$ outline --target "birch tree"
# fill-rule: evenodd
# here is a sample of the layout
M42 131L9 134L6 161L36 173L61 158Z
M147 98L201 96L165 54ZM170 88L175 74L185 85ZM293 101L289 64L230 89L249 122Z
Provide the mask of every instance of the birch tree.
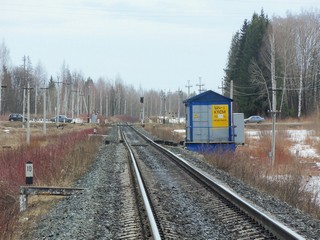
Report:
M290 17L286 18L278 18L274 17L273 20L273 28L275 40L275 47L276 53L278 60L277 62L282 66L278 68L278 73L280 73L279 79L282 78L282 88L280 100L279 109L280 114L282 114L284 110L284 104L288 107L288 103L285 97L287 96L287 90L288 76L289 72L294 66L295 62L294 57L295 59L295 52L294 47L295 47L293 23L292 19Z
M9 59L9 51L4 42L2 42L2 44L0 46L0 115L4 114L3 113L2 108L2 92L4 76L6 72L7 68L7 64Z
M38 62L37 66L35 67L33 75L34 75L34 114L35 116L33 117L37 118L38 110L38 106L40 102L39 93L41 88L46 88L45 83L47 76L46 78L46 73L43 66L42 66L41 62ZM43 91L47 91L44 89L43 89Z
M299 119L301 116L303 100L303 88L308 88L310 83L310 67L312 64L314 51L319 49L319 19L316 14L304 12L303 14L299 15L296 19L295 23L296 47L296 61L299 67L299 74L298 97L298 113L297 115Z

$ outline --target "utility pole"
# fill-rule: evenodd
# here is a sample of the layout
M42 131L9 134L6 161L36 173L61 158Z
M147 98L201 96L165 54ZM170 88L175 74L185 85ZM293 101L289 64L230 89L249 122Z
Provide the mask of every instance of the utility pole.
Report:
M233 99L233 80L231 80L230 83L230 98Z
M233 99L233 80L231 80L230 83L230 99ZM232 100L230 104L231 108L231 113L233 113L233 104Z
M199 84L196 84L196 86L199 86L199 93L201 93L203 91L202 88L204 85L205 84L201 84L201 77L199 77Z
M27 87L28 88L24 88L24 93L26 89L27 91L27 135L26 137L27 145L30 145L30 90L34 88L30 88L30 84L28 80ZM23 117L24 119L24 116Z
M160 94L161 101L162 105L161 110L161 114L163 118L162 121L163 124L165 124L166 107L166 102L165 104L166 100L166 95L164 91L161 91Z
M71 106L72 104L71 108L72 114L71 118L74 119L74 112L76 112L77 112L77 117L79 117L79 92L81 91L75 90L70 91L72 92L72 101ZM77 110L75 111L74 108L75 103L74 98L74 94L77 93Z
M90 84L88 87L88 123L90 123Z
M144 97L140 97L141 111L141 124L143 127L144 121Z
M74 90L70 91L72 92L72 99L71 103L72 107L71 105L71 111L72 113L71 118L74 119L74 95L75 91Z
M68 116L67 115L68 101L68 85L71 85L71 83L65 82L67 83L62 83L66 85L64 89L64 91L65 89L64 94L65 92L63 101L64 105L63 107L64 109L64 115Z
M82 108L81 93L80 88L78 85L77 92L77 111L76 109L77 114L77 118L79 118L80 112L80 111Z
M30 145L30 85L28 80L27 91L28 91L27 94L27 145Z
M100 112L101 116L103 114L102 110L103 112L102 106L103 108L102 99L102 88L100 88L100 100L99 98L100 102Z
M59 125L59 121L60 107L60 84L64 83L60 81L59 82L59 77L57 77L57 81L53 82L56 83L57 83L57 102L56 106L57 104L56 111L56 125Z
M221 87L217 87L220 89L221 89L221 94L224 95L224 83L223 78L221 82Z
M183 94L182 90L178 89L178 123L180 123L180 107Z
M34 116L37 121L37 111L38 97L38 90L37 83L35 83L35 108L34 112L35 110L34 115Z
M23 113L22 116L23 114L22 124L22 128L25 128L25 106L26 102L25 104L26 93L26 89L24 87L23 90L23 111L22 109Z
M23 117L22 122L22 128L26 127L24 126L25 118L25 87L23 90L23 108L22 113ZM24 55L23 60L24 64L23 65L23 69L24 69L23 73L24 81L26 82L27 77L26 76L26 58Z
M169 111L169 115L171 119L172 115L171 102L172 95L172 92L169 90L167 94L168 98L168 103L169 107L168 105Z
M0 115L4 114L3 113L2 108L2 89L4 89L8 86L2 85L1 86L2 82L1 77L0 75L0 87L1 85L0 94Z
M184 86L188 88L188 96L187 96L189 99L190 95L190 87L191 89L192 85L190 85L190 80L188 80L188 85Z
M271 47L271 72L272 92L272 113L271 111L272 117L272 133L271 160L272 167L274 166L275 162L275 155L276 135L275 131L276 115L276 89L275 70L275 43L274 34L272 31L271 36L269 36L269 39Z
M47 121L46 116L46 91L48 90L48 86L47 88L40 88L44 90L43 101L43 132L44 134L48 133L46 131L46 119Z

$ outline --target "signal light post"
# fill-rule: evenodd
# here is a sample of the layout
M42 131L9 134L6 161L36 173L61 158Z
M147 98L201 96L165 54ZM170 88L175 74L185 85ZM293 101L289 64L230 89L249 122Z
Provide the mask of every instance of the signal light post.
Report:
M140 97L141 109L141 123L143 127L144 121L144 97Z

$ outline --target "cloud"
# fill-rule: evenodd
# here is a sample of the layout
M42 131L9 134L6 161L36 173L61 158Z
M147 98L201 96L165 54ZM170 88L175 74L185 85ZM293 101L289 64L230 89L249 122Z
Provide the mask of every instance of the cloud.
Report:
M21 0L13 0L9 3L5 4L0 12L0 28L7 32L31 34L52 35L79 36L90 35L94 36L113 35L119 35L124 36L134 34L176 34L185 33L193 31L203 31L203 27L197 26L200 17L205 16L204 11L206 11L207 1L183 1L179 0L175 1L152 1L140 0L132 1L126 0L96 1L79 1L71 0L67 1L57 0L53 1L45 0L42 1L34 0L25 1Z

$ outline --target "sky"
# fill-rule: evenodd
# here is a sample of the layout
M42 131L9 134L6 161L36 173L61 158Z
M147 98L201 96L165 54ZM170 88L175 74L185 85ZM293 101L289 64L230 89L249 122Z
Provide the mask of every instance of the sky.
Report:
M29 56L34 67L40 63L47 72L47 77L57 78L60 74L64 62L71 72L81 72L86 78L90 76L96 82L100 77L113 80L119 76L126 85L132 85L135 89L152 90L175 91L180 90L187 92L190 85L190 91L211 90L221 93L221 86L232 37L242 26L245 19L250 20L254 12L260 13L262 8L269 17L276 16L285 17L288 11L297 14L304 10L311 10L317 7L319 0L0 0L0 40L9 49L12 66L22 65L23 56Z

